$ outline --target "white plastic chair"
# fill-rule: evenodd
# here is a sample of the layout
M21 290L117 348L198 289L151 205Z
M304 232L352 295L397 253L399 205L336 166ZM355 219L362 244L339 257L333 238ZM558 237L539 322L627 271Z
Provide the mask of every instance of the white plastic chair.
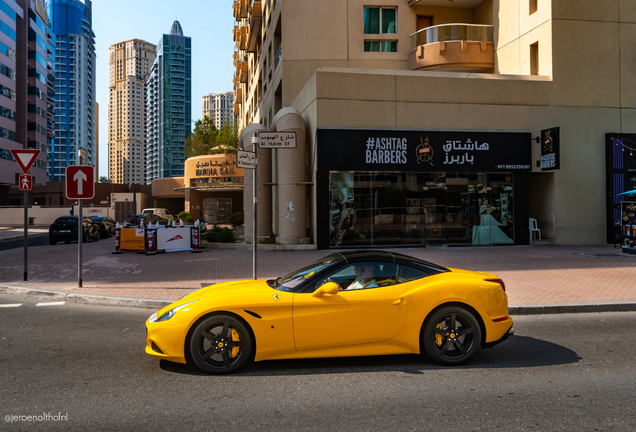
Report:
M533 218L529 218L530 242L534 240L534 232L538 232L539 240L541 240L541 233L537 225L537 220Z

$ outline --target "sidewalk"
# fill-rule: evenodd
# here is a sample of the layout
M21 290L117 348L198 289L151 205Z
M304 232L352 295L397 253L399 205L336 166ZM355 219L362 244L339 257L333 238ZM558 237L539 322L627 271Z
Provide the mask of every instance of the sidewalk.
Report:
M158 307L205 286L231 280L252 279L252 250L205 249L200 253L178 252L147 256L133 252L113 256L114 238L83 244L83 288L78 288L77 243L29 248L29 282L23 282L23 267L22 248L0 252L0 292L28 294L33 290L58 292L63 296L70 294L67 301L149 307ZM447 267L454 267L495 273L505 281L512 313L550 313L567 311L636 310L636 256L625 254L611 245L589 246L518 246L449 248L439 247L391 249L397 252L428 260ZM312 250L308 251L258 251L258 277L266 279L279 277L332 252Z
M24 239L24 231L23 227L10 227L4 226L0 228L0 241L19 239ZM28 226L28 237L44 234L49 232L48 227L40 226Z

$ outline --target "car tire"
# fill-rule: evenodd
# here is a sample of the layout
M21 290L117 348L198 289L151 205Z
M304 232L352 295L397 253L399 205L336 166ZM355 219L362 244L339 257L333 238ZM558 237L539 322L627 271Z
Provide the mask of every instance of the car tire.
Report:
M52 245L56 245L57 243L58 242L52 239L49 239L49 244Z
M224 374L233 372L241 368L252 359L253 349L252 335L247 326L234 317L226 315L215 315L201 321L194 329L189 340L189 358L200 370L212 374Z
M460 365L471 359L480 350L482 335L480 325L473 313L462 307L445 307L433 313L426 321L421 337L420 345L429 358L440 365L451 366Z

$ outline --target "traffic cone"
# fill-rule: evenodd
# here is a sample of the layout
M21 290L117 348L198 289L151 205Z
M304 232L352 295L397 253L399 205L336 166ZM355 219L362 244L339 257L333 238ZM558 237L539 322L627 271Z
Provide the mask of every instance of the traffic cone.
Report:
M193 244L193 248L190 253L198 253L202 252L199 248L199 228L196 226L191 228L192 232Z
M122 254L122 252L120 249L120 235L121 229L118 222L116 224L115 247L115 251L112 251L112 254Z

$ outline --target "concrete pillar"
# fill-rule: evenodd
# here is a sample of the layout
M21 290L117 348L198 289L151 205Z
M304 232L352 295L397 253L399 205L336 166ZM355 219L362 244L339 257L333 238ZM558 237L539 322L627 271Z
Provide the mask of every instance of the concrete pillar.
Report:
M273 118L273 128L278 132L296 132L297 140L297 149L277 149L278 185L278 211L279 243L284 244L292 244L307 243L306 192L307 187L306 181L305 129L304 120L298 111L291 107L287 107L280 110Z
M268 237L272 235L272 185L263 183L272 183L271 166L271 150L267 149L258 149L257 178L258 183L257 188L258 198L257 233L258 237ZM250 242L253 237L253 169L244 169L244 233L246 241ZM268 131L262 124L252 123L245 127L241 134L240 140L242 149L246 151L255 151L251 140L255 132Z

